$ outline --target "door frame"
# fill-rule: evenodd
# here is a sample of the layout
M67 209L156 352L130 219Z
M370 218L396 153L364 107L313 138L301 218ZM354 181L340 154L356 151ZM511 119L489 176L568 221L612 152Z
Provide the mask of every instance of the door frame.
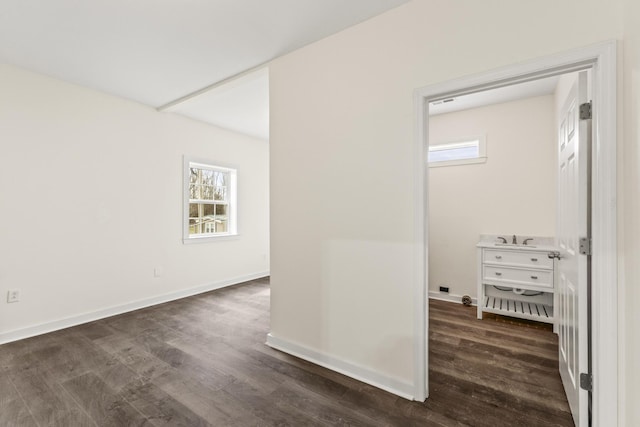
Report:
M419 88L414 90L414 160L415 199L414 208L415 246L414 331L414 374L415 400L424 401L428 396L428 241L428 172L427 161L428 147L429 103L438 100L580 70L591 69L593 78L591 84L593 105L592 134L592 203L592 312L591 349L593 374L592 417L594 426L617 425L618 415L618 342L617 309L618 305L617 264L617 208L616 204L617 108L617 42L613 40L494 70Z

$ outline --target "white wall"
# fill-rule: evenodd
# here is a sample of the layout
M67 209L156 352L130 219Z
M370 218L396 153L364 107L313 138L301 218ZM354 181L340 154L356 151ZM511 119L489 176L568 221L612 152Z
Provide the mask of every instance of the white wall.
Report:
M270 66L271 132L272 334L283 340L302 345L326 356L366 367L380 375L413 384L413 344L416 339L413 322L415 277L413 255L414 228L413 89L611 39L623 38L623 7L626 0L585 0L518 2L502 0L416 0L274 61ZM638 31L629 24L628 33L634 36ZM637 24L635 16L628 23ZM380 226L381 217L387 226Z
M477 258L476 245L481 234L553 237L555 233L556 195L554 99L552 94L429 117L429 144L457 141L471 136L486 136L488 158L486 163L429 168L429 291L438 293L439 285L450 286L450 295L477 297Z
M640 393L638 385L640 381L640 311L637 306L640 299L640 3L636 0L628 0L625 12L625 36L623 49L624 59L623 79L624 107L624 146L618 161L623 170L620 176L623 186L619 204L623 208L619 219L622 233L620 234L621 278L626 285L620 295L620 320L621 330L620 338L624 344L622 355L624 366L621 377L626 394L625 399L626 405L621 408L628 426L640 426Z
M0 126L2 130L0 167L0 342L64 323L50 323L78 316L85 320L97 312L167 295L190 292L206 285L217 285L266 274L268 270L268 142L243 136L171 114L161 113L138 104L2 64L0 70ZM239 238L215 243L183 245L182 240L182 177L183 155L190 155L238 166L239 196ZM20 289L20 303L6 304L7 289ZM163 268L163 276L154 278L155 266Z

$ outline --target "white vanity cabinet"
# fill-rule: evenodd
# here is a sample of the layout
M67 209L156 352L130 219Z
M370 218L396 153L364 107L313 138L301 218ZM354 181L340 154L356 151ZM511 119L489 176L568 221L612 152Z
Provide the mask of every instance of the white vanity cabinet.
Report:
M478 298L477 315L478 319L482 319L482 313L486 312L526 319L549 323L554 323L554 276L555 264L553 258L549 258L549 254L553 252L553 248L545 248L529 247L522 245L504 245L481 242L478 246Z

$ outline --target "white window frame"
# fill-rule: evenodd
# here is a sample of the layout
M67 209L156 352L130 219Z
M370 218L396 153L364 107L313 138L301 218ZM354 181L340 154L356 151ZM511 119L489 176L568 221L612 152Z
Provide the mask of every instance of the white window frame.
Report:
M452 141L430 144L429 148L429 152L436 151L459 148L469 146L477 141L478 147L478 156L471 158L462 158L453 160L441 161L428 161L429 167L436 167L453 166L469 164L485 163L487 161L486 146L486 137L483 135L477 135L466 138L462 138Z
M220 163L207 160L194 158L185 156L183 166L183 243L200 243L223 240L237 236L237 214L238 210L237 197L237 168L226 165L220 165ZM189 188L190 180L190 169L194 167L229 173L227 211L228 219L227 232L223 233L208 233L204 234L190 235L189 230L189 219L190 213L189 206L191 201Z

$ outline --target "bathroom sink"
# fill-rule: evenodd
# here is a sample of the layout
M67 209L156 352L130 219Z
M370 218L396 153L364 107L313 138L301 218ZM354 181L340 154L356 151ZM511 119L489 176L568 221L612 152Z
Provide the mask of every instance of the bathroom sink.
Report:
M514 247L530 248L534 248L537 246L533 245L514 244L510 243L499 243L498 242L494 243L495 246Z
M555 245L553 237L545 237L526 235L509 235L511 234L495 235L484 234L480 236L480 240L476 246L479 248L489 248L509 250L528 251L542 252L547 251L557 251L559 250Z

